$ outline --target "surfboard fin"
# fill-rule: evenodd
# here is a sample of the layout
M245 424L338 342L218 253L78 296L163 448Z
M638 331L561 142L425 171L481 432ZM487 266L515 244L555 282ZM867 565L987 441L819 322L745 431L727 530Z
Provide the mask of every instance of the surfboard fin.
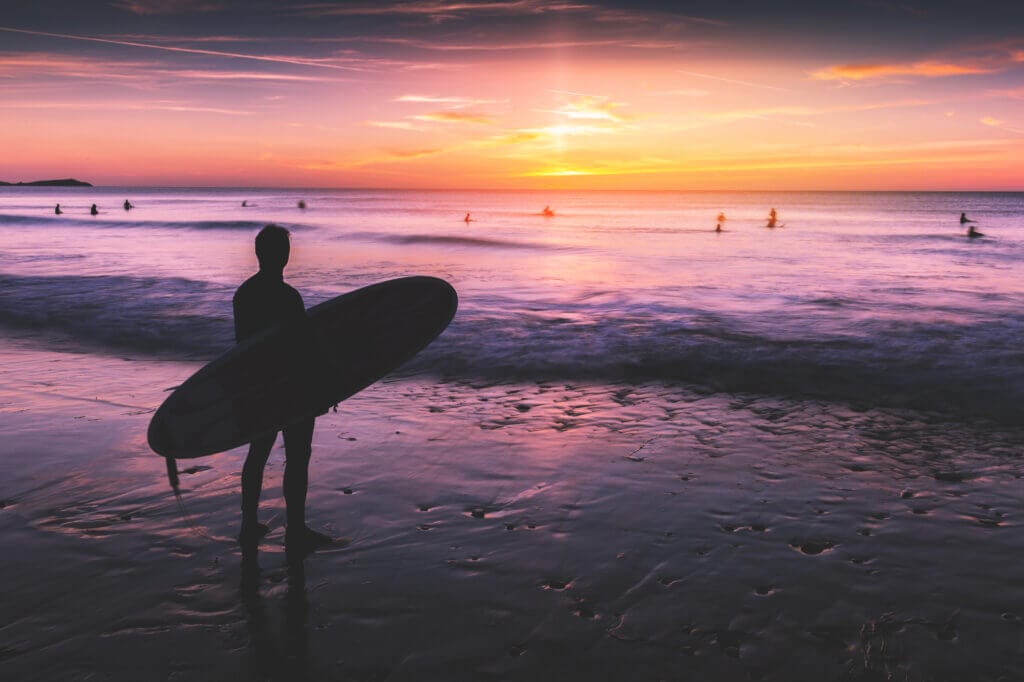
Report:
M175 459L171 457L167 457L166 460L168 479L173 491L177 494L179 490L179 479Z

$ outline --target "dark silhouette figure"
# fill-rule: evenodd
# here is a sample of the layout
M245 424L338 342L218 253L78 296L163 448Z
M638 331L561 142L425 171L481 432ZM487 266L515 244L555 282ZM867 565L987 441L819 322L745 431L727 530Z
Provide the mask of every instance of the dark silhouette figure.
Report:
M468 223L472 221L470 214L471 213L466 213L466 214L463 220L464 220L464 222Z
M233 302L236 341L241 342L260 332L282 324L301 322L307 318L301 294L283 281L283 272L290 255L289 231L277 225L266 225L255 238L255 250L260 270L243 283L234 295ZM297 551L307 548L311 550L330 541L327 536L312 531L305 524L305 504L308 486L308 469L315 418L311 416L283 429L286 457L283 488L286 505L286 545ZM240 538L243 544L256 542L269 529L258 521L258 508L264 470L277 434L271 433L251 442L242 473L242 523Z
M972 220L967 218L965 213L963 212L962 211L960 218L960 224L962 225L968 223L973 223L976 222Z
M124 202L123 207L125 211L128 211L134 208L134 205L130 203L128 199L127 198Z
M556 214L555 213L550 207L551 206L545 206L543 210L542 211L542 215L546 217L552 217Z
M305 210L307 207L306 202L303 200L299 200L297 204L297 207L302 210Z
M97 204L92 204L90 211L90 214L94 216L98 214Z
M63 212L60 207L60 203L56 204L56 205L54 213L57 215L61 215Z
M718 233L723 232L721 222L720 222L716 224L715 232Z
M247 207L247 200L243 200L243 202L241 204L242 207Z
M776 227L777 221L777 213L775 208L772 208L770 211L767 223L767 227L772 228Z
M968 229L967 236L970 238L984 237L983 233L977 231L973 224L971 224ZM972 223L975 221L966 221Z

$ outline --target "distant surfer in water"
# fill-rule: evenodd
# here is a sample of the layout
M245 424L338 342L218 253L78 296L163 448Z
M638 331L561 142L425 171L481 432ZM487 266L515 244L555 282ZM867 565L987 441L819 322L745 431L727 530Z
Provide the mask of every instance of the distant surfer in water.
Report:
M973 224L971 224L968 229L967 236L970 238L984 237L984 234L977 231ZM967 222L972 223L975 221L968 221Z
M301 294L283 280L283 271L289 259L290 242L288 229L275 225L266 225L255 238L255 250L260 270L243 283L234 295L233 304L236 341L241 342L260 332L283 323L301 321L307 317ZM315 418L311 416L283 429L286 458L283 487L286 504L286 543L290 550L308 551L331 542L331 538L307 528L305 521L305 504L308 486L308 469ZM239 539L244 544L254 543L269 530L267 526L258 522L258 508L265 466L276 438L277 433L271 433L251 442L242 473L242 525Z
M306 202L303 200L299 200L301 201L298 201L297 207L302 210L305 210L307 207Z
M772 228L776 227L777 221L777 213L775 208L773 207L770 211L767 223L767 227Z
M241 204L242 207L247 207L247 200L243 200L243 202Z
M467 224L472 221L470 213L466 213L466 214L463 220Z
M54 213L57 215L61 215L62 211L60 207L60 203L56 204L56 205Z
M130 203L128 199L127 198L124 202L123 207L125 211L128 211L135 207Z
M967 218L965 213L963 212L962 211L960 218L960 224L962 225L968 223L973 223L976 222L972 220Z
M97 204L92 204L90 211L90 214L94 216L98 214Z
M722 227L726 220L726 216L724 212L720 212L717 217L717 222L715 232L719 232L719 233L723 231L723 227Z
M543 210L542 211L542 215L546 217L552 217L556 214L555 213L550 207L551 206L545 206Z

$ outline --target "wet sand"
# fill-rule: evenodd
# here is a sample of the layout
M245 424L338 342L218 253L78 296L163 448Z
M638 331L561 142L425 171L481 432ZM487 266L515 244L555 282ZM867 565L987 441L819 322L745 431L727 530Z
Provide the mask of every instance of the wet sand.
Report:
M832 403L693 392L680 386L543 383L467 384L423 376L379 383L317 422L308 521L345 541L296 563L283 553L282 452L277 444L267 474L261 518L273 528L255 555L243 557L236 542L242 450L181 463L184 512L167 486L163 461L144 444L149 412L196 364L41 351L5 343L0 349L0 532L3 536L0 672L4 679L124 680L287 679L399 680L534 679L998 680L1024 678L1024 536L1021 532L1024 431L1005 426L959 424L912 411L858 410Z

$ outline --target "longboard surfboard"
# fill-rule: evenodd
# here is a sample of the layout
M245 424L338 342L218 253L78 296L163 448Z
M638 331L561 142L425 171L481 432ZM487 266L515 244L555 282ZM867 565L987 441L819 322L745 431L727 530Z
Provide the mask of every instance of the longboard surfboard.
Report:
M398 368L439 336L453 318L459 302L455 290L441 278L418 276L391 280L355 290L310 308L304 322L272 328L240 343L193 374L164 401L149 423L148 442L153 451L169 459L195 458L229 450L319 413L355 394Z

